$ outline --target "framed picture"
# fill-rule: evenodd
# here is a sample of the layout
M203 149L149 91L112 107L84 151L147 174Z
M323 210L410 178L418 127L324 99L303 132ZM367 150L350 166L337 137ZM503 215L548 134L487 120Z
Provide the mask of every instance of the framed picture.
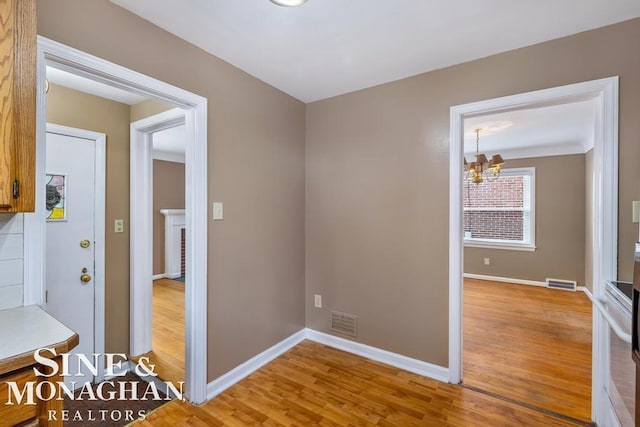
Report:
M67 178L66 174L46 174L46 217L47 221L66 221L66 190Z

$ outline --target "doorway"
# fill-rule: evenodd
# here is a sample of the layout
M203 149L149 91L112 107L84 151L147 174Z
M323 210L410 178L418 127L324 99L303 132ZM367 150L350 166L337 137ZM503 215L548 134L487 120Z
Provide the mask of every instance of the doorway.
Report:
M46 256L46 278L45 305L46 311L84 338L74 350L72 354L92 355L104 353L104 348L105 258L104 254L105 236L105 151L106 138L104 134L47 123L46 146L45 187L41 188L45 202ZM72 380L79 386L87 381L101 381L104 368L101 357L98 361L98 375L94 376L84 365L72 366L73 370L79 369L83 375L64 379L68 386L72 386Z
M200 403L206 400L207 372L207 176L207 102L205 98L45 38L38 36L38 67L36 164L39 188L45 188L45 117L46 107L45 96L46 66L50 65L82 77L166 103L179 106L183 110L187 136L186 151L186 178L187 186L186 205L190 208L186 221L189 232L187 250L188 256L186 271L193 284L186 292L186 378L185 395L191 402ZM44 225L45 209L43 194L36 198L36 214L25 215L25 245L28 249L25 256L25 304L45 305L45 229ZM109 318L121 321L128 318L119 314L125 306L106 306L106 322L105 331L109 329ZM132 312L130 321L135 320Z
M463 217L462 212L463 146L463 120L490 113L496 113L592 99L596 106L596 114L594 134L594 160L593 237L593 265L592 278L594 299L604 296L604 280L616 278L617 272L617 115L618 81L617 76L606 79L598 80L457 106L451 108L450 178L450 272L449 276L450 302L449 335L449 368L450 382L459 383L463 380L462 361L463 293ZM602 406L608 398L604 387L607 371L600 356L606 345L605 341L607 337L606 323L602 316L594 312L592 330L592 420L599 421L602 416Z
M187 248L189 206L185 204L186 193L185 184L185 114L183 110L176 108L131 123L131 202L132 246L131 261L131 310L133 318L131 324L131 354L135 357L145 355L157 366L159 378L167 381L180 382L185 380L185 296L192 286L190 274L186 267L190 255Z

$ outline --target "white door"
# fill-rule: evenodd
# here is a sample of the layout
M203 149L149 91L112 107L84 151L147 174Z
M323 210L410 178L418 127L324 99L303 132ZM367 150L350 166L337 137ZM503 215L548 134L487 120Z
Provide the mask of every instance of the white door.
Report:
M94 326L95 318L94 307L95 289L94 285L95 267L95 212L96 152L95 141L77 137L47 132L46 143L46 201L47 205L46 240L46 283L47 295L46 310L53 316L79 335L79 345L73 349L73 354L83 354L91 360L94 352ZM93 376L87 368L81 368L82 376L66 378L65 383L76 382L76 388L88 381L93 381ZM71 373L75 374L79 365L76 357L71 357Z

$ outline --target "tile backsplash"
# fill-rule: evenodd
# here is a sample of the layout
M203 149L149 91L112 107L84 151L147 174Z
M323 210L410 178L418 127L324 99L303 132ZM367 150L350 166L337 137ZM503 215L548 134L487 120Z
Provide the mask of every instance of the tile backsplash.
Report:
M23 302L23 260L24 262L23 240L24 214L0 214L0 310L22 306Z

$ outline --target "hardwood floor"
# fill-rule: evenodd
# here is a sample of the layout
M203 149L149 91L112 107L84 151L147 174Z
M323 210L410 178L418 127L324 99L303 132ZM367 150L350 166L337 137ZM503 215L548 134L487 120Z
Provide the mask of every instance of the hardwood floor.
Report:
M570 422L462 387L432 380L309 341L305 341L210 401L198 406L174 400L150 414L135 426L243 426L247 425L286 426L328 425L347 426L546 426L576 426Z
M156 371L162 380L169 381L176 383L185 380L185 299L184 283L168 279L160 279L153 282L153 296L152 351L144 355L148 357L152 363L156 365Z
M538 287L465 279L464 288L464 327L463 380L464 384L581 420L587 421L591 419L592 304L583 292L569 292Z

